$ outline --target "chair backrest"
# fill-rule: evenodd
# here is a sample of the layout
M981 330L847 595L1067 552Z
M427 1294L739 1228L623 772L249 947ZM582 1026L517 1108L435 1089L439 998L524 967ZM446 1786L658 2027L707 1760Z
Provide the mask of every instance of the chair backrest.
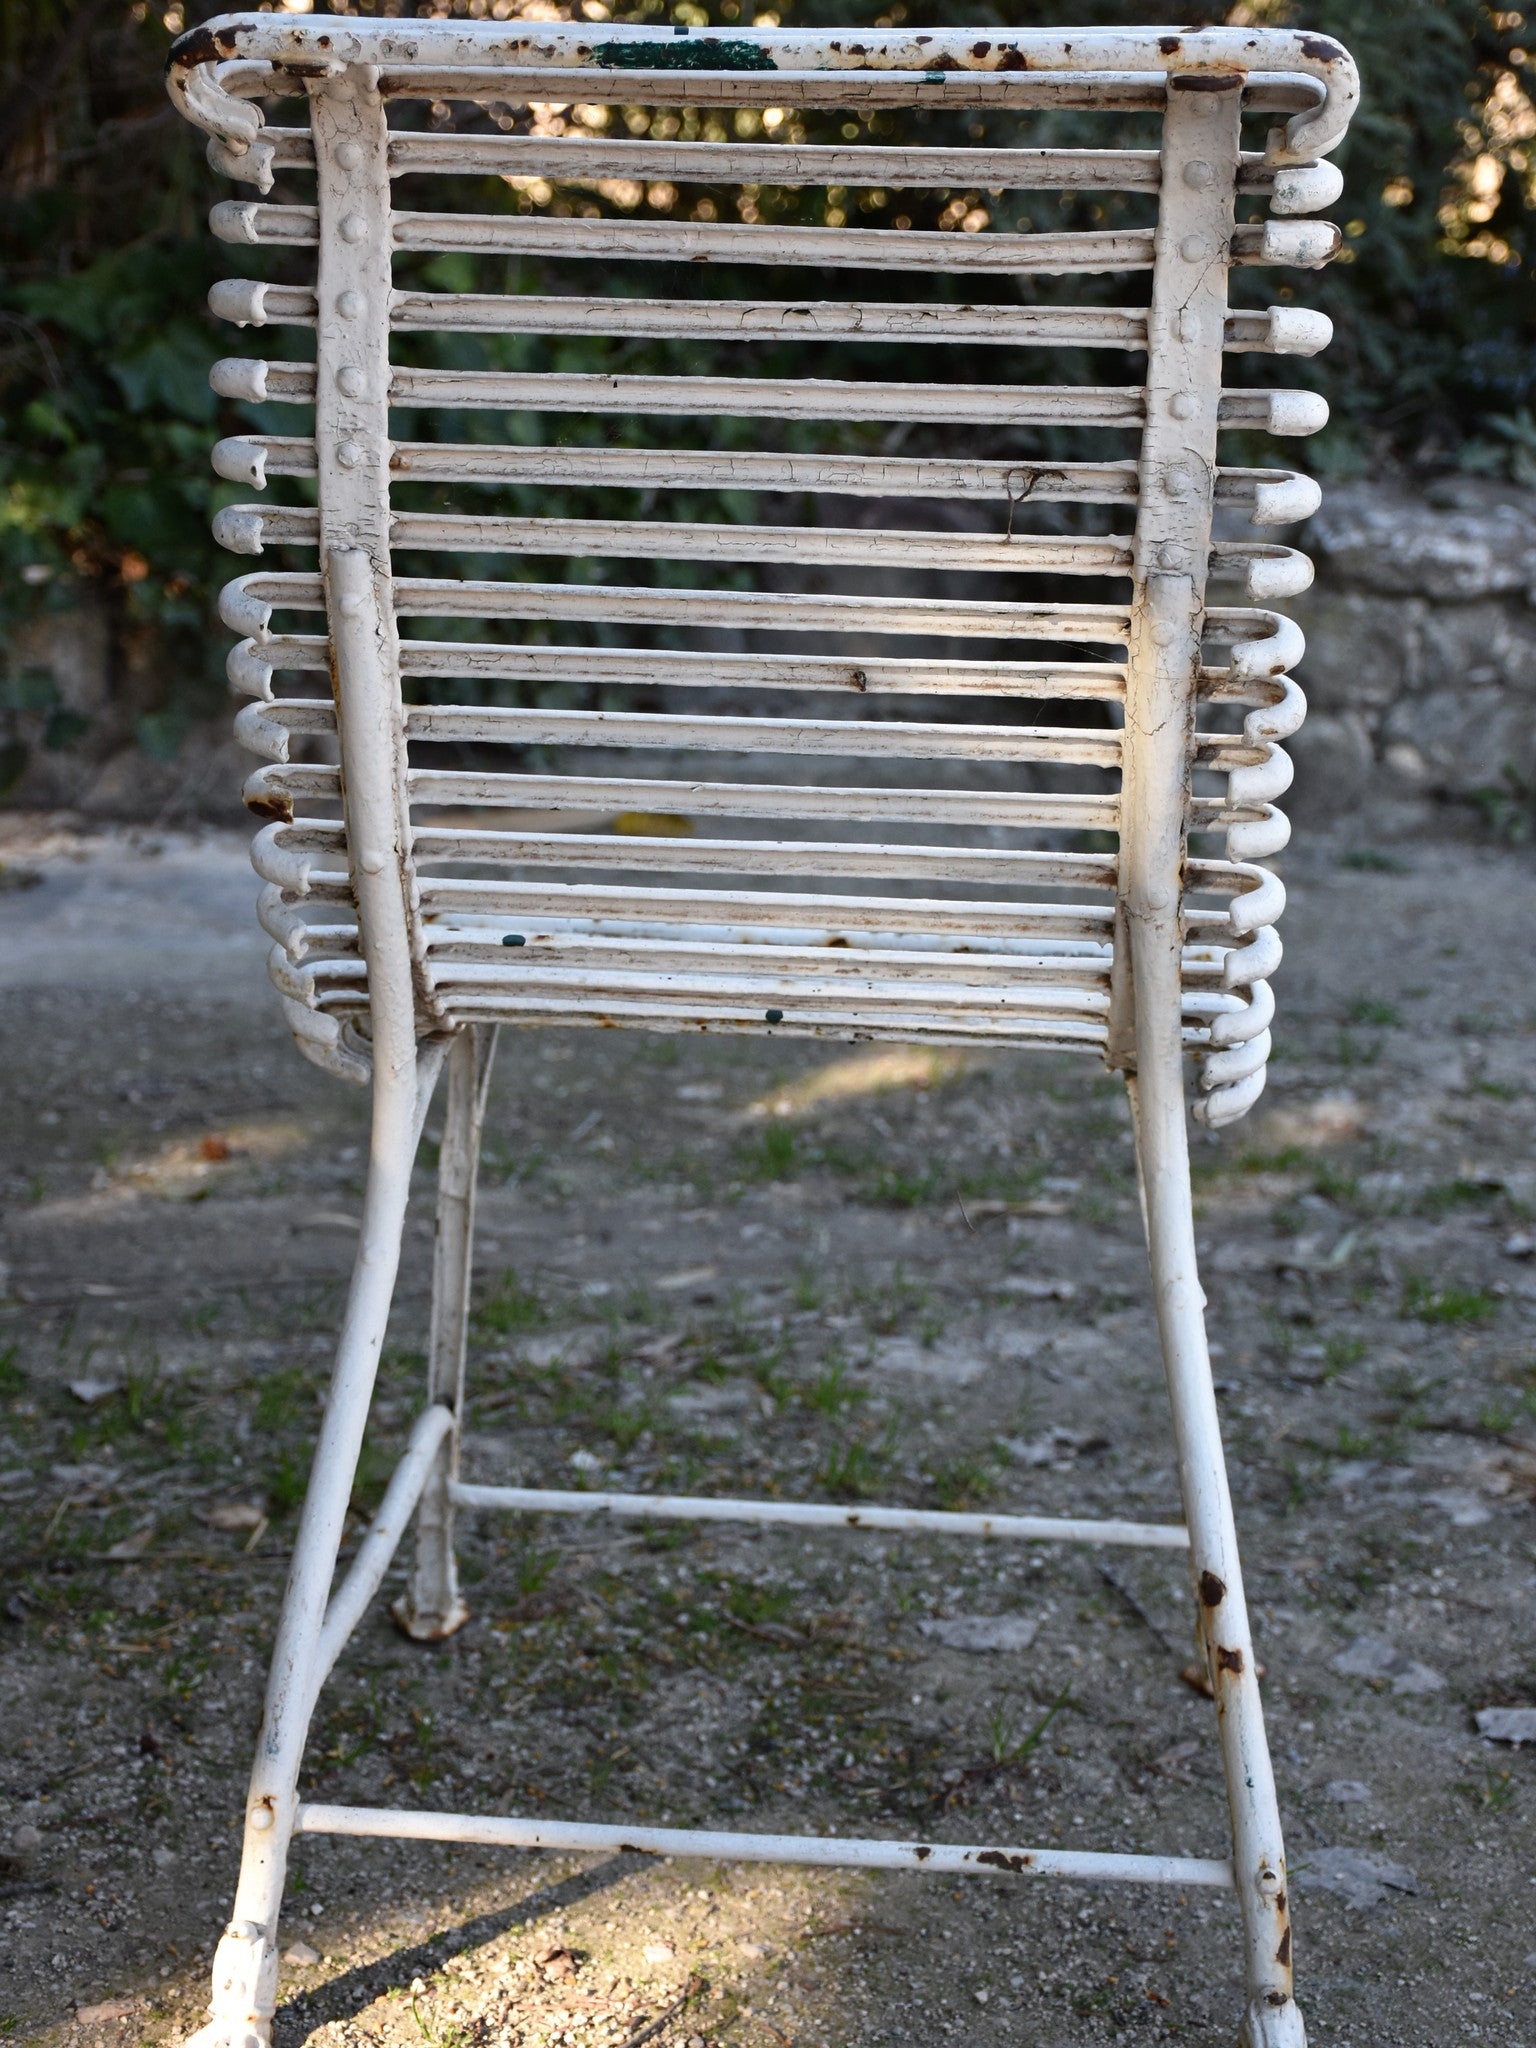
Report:
M1202 1060L1203 1114L1229 1122L1263 1087L1281 884L1255 861L1285 845L1283 738L1300 724L1299 632L1266 604L1307 586L1311 566L1293 549L1212 532L1297 521L1319 502L1304 476L1218 462L1219 431L1313 432L1328 415L1310 392L1221 386L1225 356L1315 353L1330 323L1302 307L1231 308L1231 268L1325 263L1338 231L1301 218L1339 193L1328 163L1357 98L1353 65L1326 37L1271 30L875 33L670 30L543 22L380 21L269 14L223 18L176 43L170 89L223 173L270 192L275 176L315 179L315 204L225 201L212 224L226 242L316 251L305 282L225 280L210 302L228 320L315 329L314 361L225 360L212 382L229 399L314 407L312 434L245 433L215 449L221 477L301 479L288 504L222 510L215 530L233 550L319 549L319 571L257 569L223 593L242 738L271 762L249 784L276 978L306 1052L363 1079L387 981L417 1038L484 1018L1081 1047L1133 1068L1139 1008L1161 1003ZM502 179L500 211L401 209L393 187L429 180ZM331 670L330 697L275 696L273 675ZM308 98L307 126L266 127L256 100ZM1104 356L1146 360L1142 381L1086 382ZM1243 114L1285 114L1258 153L1241 148ZM339 745L339 765L289 760L298 735ZM1056 382L1012 380L1027 350L1048 350ZM273 614L328 613L326 632L274 631ZM1208 579L1238 579L1248 606L1208 606ZM1083 147L1084 115L1103 116L1110 147Z

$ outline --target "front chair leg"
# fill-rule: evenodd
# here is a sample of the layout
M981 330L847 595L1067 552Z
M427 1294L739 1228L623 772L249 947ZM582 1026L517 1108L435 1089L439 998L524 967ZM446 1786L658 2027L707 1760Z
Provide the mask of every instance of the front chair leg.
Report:
M1202 1648L1216 1705L1232 1829L1234 1879L1244 1926L1247 2004L1239 2036L1240 2048L1305 2048L1305 2027L1293 1994L1288 1884L1275 1785L1264 1725L1205 1329L1205 1301L1197 1273L1181 1067L1176 1041L1159 1062L1143 1064L1133 1095L1154 1291L1171 1403Z
M454 1415L453 1429L442 1445L418 1507L413 1565L408 1590L390 1609L399 1628L414 1641L436 1641L453 1634L469 1616L458 1587L450 1483L457 1477L473 1257L474 1215L482 1125L496 1042L496 1026L471 1026L456 1037L449 1052L446 1112L438 1175L433 1287L428 1353L428 1401L448 1407Z

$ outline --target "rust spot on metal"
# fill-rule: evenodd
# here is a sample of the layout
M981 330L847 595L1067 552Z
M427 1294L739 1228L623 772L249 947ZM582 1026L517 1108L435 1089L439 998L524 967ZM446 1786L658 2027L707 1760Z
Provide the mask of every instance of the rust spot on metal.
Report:
M1242 81L1240 74L1228 73L1185 73L1174 76L1169 81L1171 90L1194 93L1217 93L1241 89Z
M978 1864L1019 1873L1033 1866L1035 1860L1032 1855L1021 1852L1006 1852L998 1850L987 1850L979 1853L976 1859Z
M1010 47L1000 53L996 67L1000 71L1024 71L1030 68L1026 57L1017 47Z
M1292 1948L1292 1932L1288 1926L1284 1931L1276 1951L1276 1959L1282 1967L1290 1967Z
M972 46L971 54L978 59L986 57L990 51L992 45L987 41L979 41Z
M1199 1588L1202 1603L1209 1608L1216 1608L1225 1599L1227 1590L1223 1581L1216 1575L1208 1570L1200 1575Z
M1218 1671L1240 1674L1244 1668L1244 1660L1242 1651L1218 1645L1215 1654Z
M1273 2007L1281 2007L1291 2002L1290 1994L1284 1992L1272 1991L1266 1994L1266 2003Z
M176 39L167 55L166 66L168 71L214 62L237 55L239 50L239 38L233 30L196 27Z
M282 823L292 823L294 815L293 799L283 794L268 793L245 798L245 807L255 816Z
M1161 53L1168 55L1177 52L1182 46L1182 38L1178 35L1165 35L1160 37L1158 46Z
M919 1862L927 1860L933 1853L931 1846L924 1845L915 1847L913 1853Z
M618 1846L618 1852L649 1855L655 1855L656 1851L636 1844L621 1842Z
M1318 61L1329 63L1339 60L1344 54L1341 46L1327 38L1314 35L1306 35L1302 37L1300 46L1304 54Z

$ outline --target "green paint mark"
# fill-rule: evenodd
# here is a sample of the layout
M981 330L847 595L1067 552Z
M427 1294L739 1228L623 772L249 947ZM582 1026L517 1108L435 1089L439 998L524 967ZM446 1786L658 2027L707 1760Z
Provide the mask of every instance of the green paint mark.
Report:
M605 67L634 70L701 71L771 71L777 68L767 49L751 41L686 38L667 42L613 41L593 47L594 61Z

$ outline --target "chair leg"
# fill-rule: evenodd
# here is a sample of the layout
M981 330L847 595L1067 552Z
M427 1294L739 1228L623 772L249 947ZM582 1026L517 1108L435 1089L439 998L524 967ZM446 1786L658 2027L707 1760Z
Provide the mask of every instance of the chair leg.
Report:
M419 1503L412 1574L406 1593L391 1606L399 1628L414 1641L437 1641L454 1633L469 1616L457 1582L450 1481L457 1476L473 1257L474 1215L482 1125L495 1048L496 1026L473 1026L456 1037L449 1054L444 1134L439 1162L433 1284L428 1363L428 1400L449 1407L455 1416L452 1432L445 1440Z
M1232 1828L1234 1874L1244 1927L1247 2006L1240 2034L1241 2048L1305 2048L1305 2024L1294 2000L1287 1876L1278 1808L1256 1673L1204 1322L1205 1299L1197 1275L1182 1064L1176 1039L1143 1060L1131 1094L1156 1307L1170 1397L1200 1634L1216 1704Z
M269 2048L276 1999L278 1922L297 1805L297 1782L312 1712L324 1674L318 1659L319 1643L396 1280L416 1137L415 1073L376 1072L369 1170L360 1239L324 1418L318 1438L274 1648L246 1807L241 1866L232 1916L215 1954L210 2022L193 2036L186 2048Z

